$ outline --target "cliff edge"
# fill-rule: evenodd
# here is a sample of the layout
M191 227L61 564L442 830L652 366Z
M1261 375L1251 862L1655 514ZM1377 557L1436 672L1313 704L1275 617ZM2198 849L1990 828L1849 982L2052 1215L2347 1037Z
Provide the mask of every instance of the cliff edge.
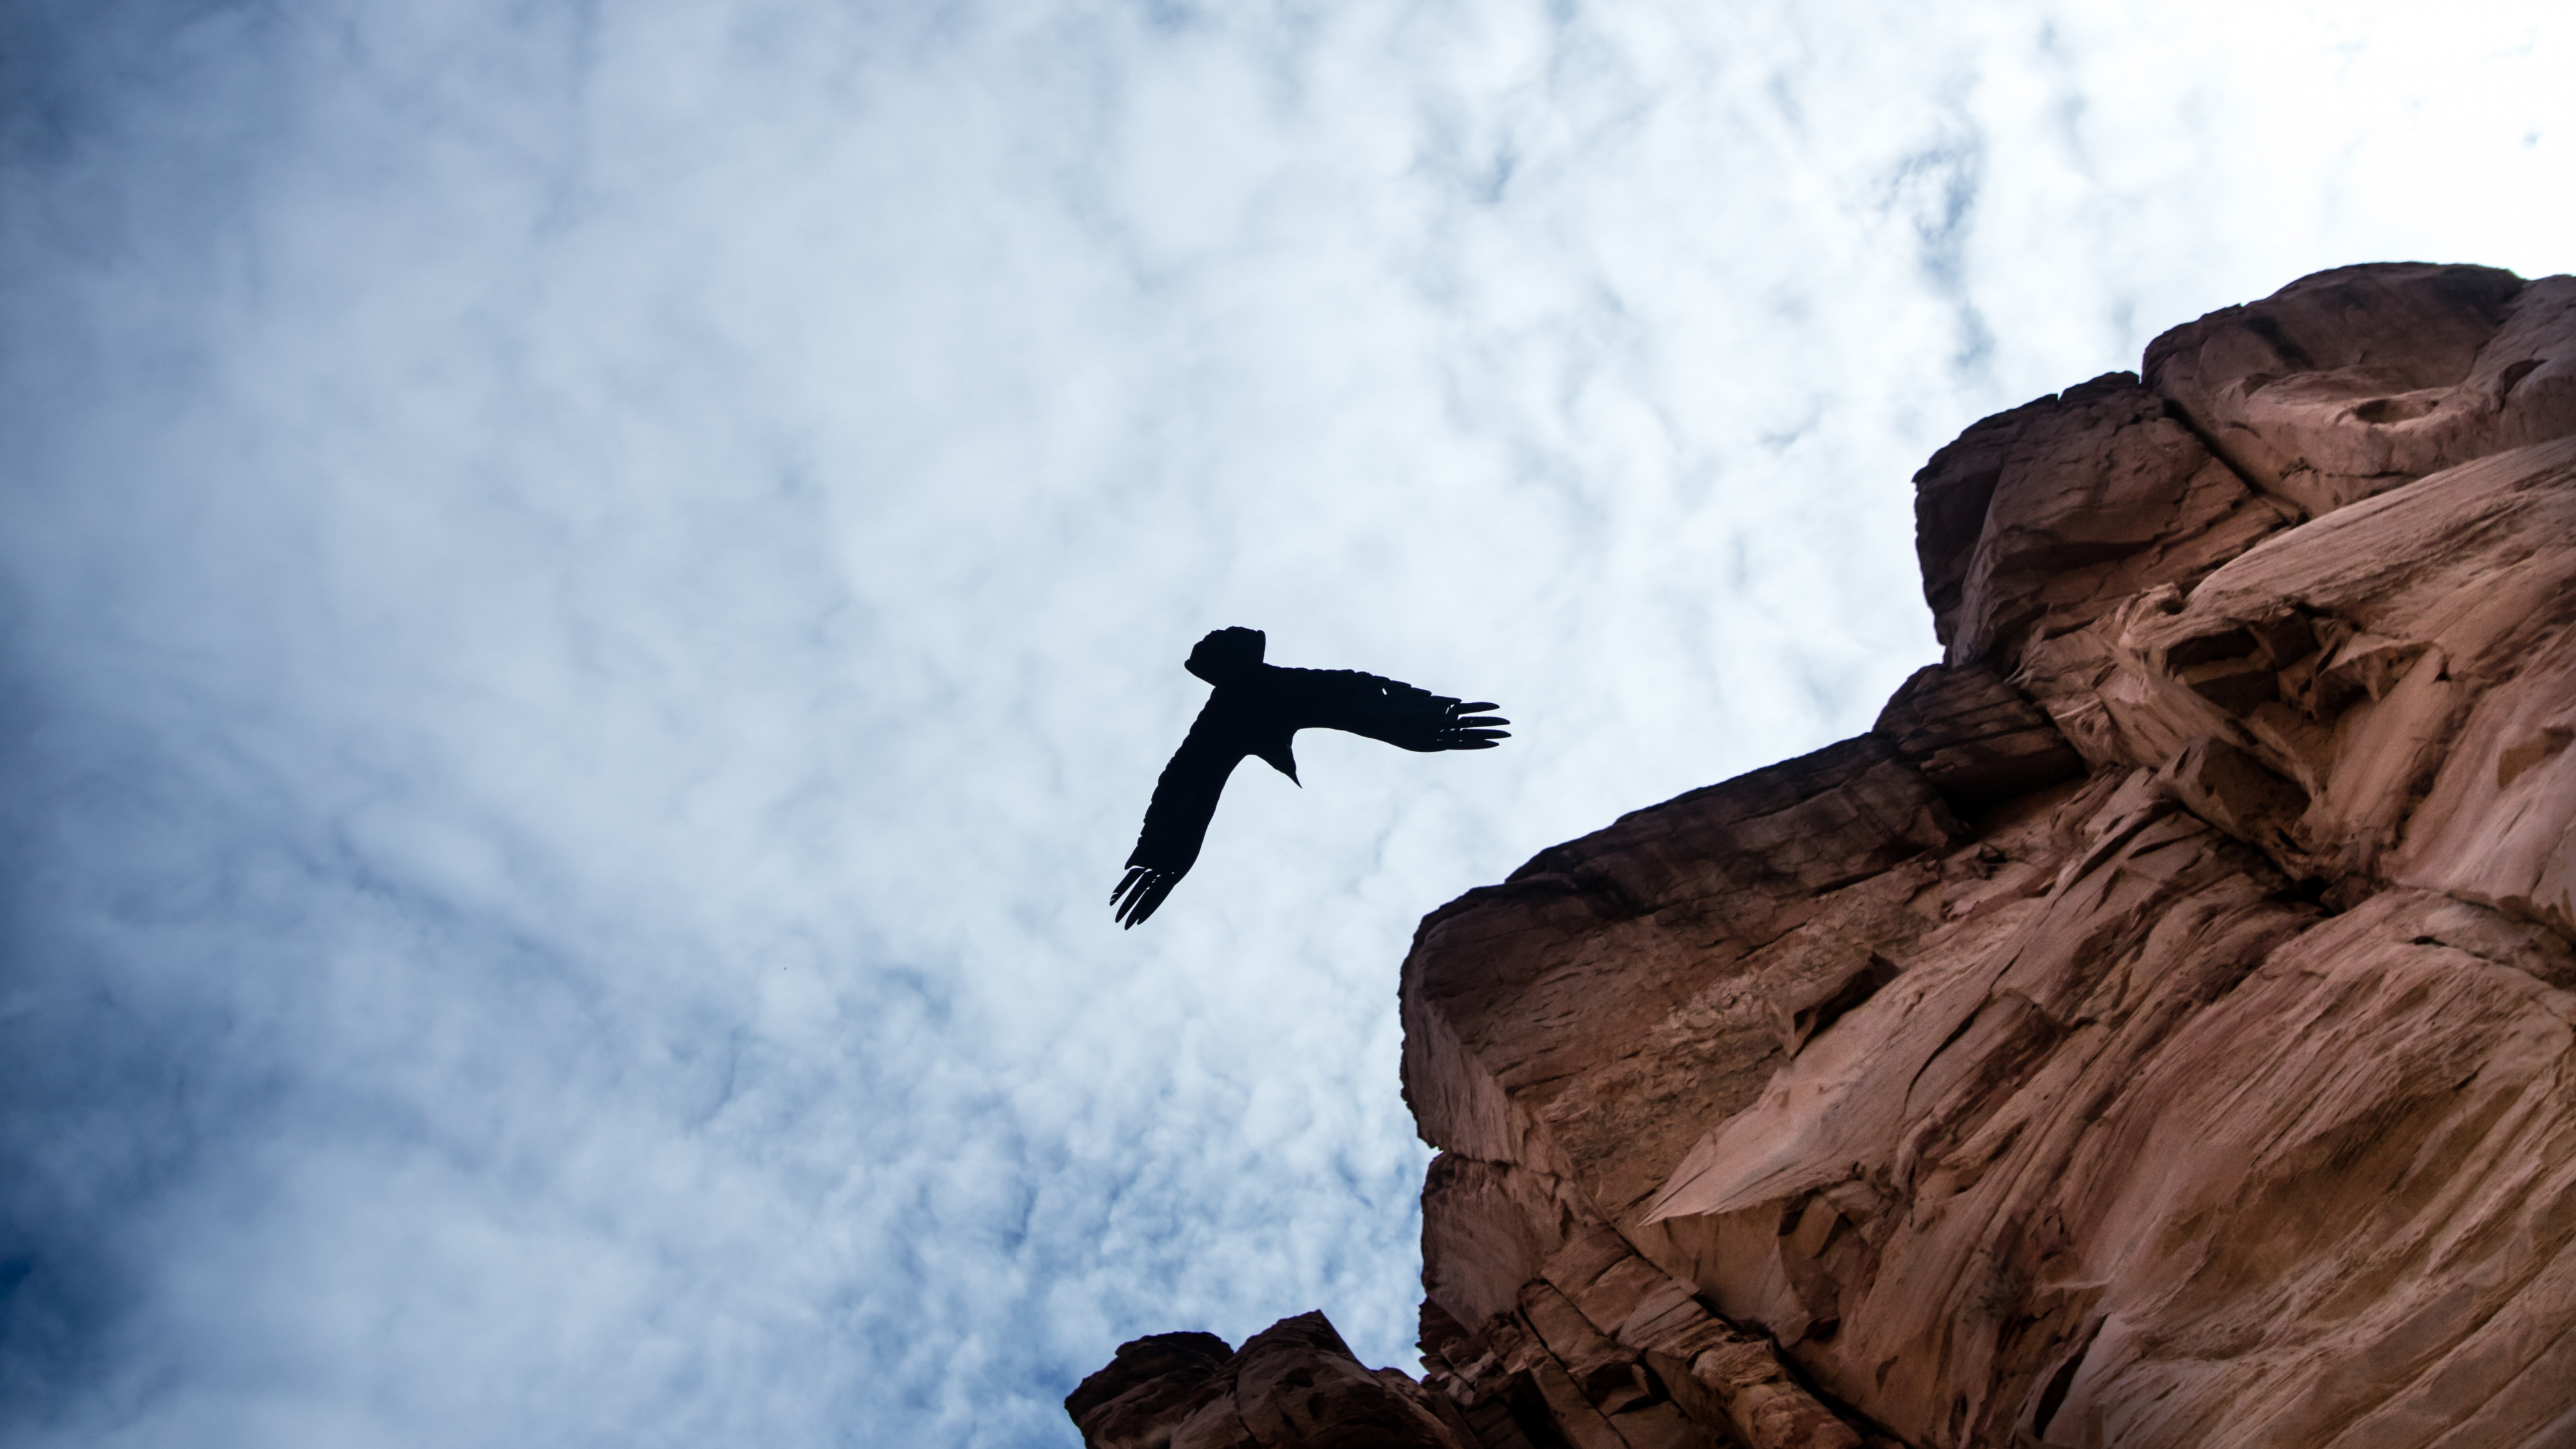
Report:
M2549 1446L2576 1443L2576 742L2576 279L2411 263L2336 269L2166 333L2143 364L1976 423L1916 475L1919 557L1945 660L1907 680L1868 734L1623 817L1426 917L1402 971L1405 1094L1437 1157L1424 1187L1424 1380L1359 1368L1319 1316L1287 1320L1235 1354L1206 1334L1153 1373L1133 1344L1067 1403L1096 1449L1402 1445L1607 1449L1677 1446Z

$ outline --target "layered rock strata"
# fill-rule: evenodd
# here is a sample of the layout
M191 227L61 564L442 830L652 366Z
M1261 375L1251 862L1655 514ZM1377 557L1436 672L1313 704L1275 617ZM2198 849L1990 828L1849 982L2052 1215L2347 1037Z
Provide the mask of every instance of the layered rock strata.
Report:
M1402 973L1406 1096L1438 1157L1424 1189L1424 1392L1438 1431L1460 1445L2537 1446L2576 1444L2576 644L2576 279L2411 264L2330 271L2159 337L2143 374L2105 377L1974 425L1918 474L1918 550L1945 660L1908 680L1869 734L1627 816L1426 917ZM1253 1434L1259 1445L1400 1442Z

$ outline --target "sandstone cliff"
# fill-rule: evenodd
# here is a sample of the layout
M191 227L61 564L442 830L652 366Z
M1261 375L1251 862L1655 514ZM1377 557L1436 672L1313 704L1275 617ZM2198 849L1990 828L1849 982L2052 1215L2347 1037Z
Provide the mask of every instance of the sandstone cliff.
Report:
M2486 268L2390 265L2330 271L2159 337L2140 376L2114 374L1980 422L1917 475L1918 552L1945 659L1905 683L1869 734L1624 817L1431 914L1404 965L1405 1091L1436 1159L1424 1190L1424 1381L1360 1369L1317 1316L1287 1321L1234 1354L1205 1334L1131 1344L1067 1404L1093 1446L1578 1445L2544 1446L2576 1444L2576 739L2576 277L2523 280Z

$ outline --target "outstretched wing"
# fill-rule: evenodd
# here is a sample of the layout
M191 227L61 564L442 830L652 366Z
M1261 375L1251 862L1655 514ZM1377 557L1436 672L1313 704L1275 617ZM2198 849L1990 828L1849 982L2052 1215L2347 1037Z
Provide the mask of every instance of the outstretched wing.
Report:
M1491 702L1463 702L1404 683L1356 671L1278 669L1279 685L1289 700L1289 712L1296 728L1319 727L1343 730L1419 752L1491 748L1508 736L1508 719L1479 713L1497 707Z
M1149 918L1195 861L1227 778L1247 752L1237 734L1219 721L1213 702L1203 710L1157 781L1138 841L1112 897L1121 926L1129 928Z

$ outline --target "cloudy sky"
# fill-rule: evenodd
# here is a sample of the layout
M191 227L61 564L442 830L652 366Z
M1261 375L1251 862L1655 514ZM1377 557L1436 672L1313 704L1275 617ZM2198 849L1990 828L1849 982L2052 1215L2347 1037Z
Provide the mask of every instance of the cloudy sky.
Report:
M1421 1147L1397 1093L1396 966L1422 912L1621 812L1856 732L1933 647L1911 559L1910 472L1973 418L2135 360L2157 331L2326 266L2400 257L2571 269L2576 55L2539 5L1372 3L720 0L6 0L0 47L0 1434L25 1445L1070 1445L1057 1400L1127 1336L1187 1326L1240 1337L1321 1306L1371 1363L1410 1364ZM1120 933L1106 903L1155 775L1205 694L1177 665L1207 628L1264 627L1274 663L1361 668L1505 705L1517 738L1483 755L1421 756L1310 734L1301 791L1255 765L1237 776L1197 870L1146 928Z

